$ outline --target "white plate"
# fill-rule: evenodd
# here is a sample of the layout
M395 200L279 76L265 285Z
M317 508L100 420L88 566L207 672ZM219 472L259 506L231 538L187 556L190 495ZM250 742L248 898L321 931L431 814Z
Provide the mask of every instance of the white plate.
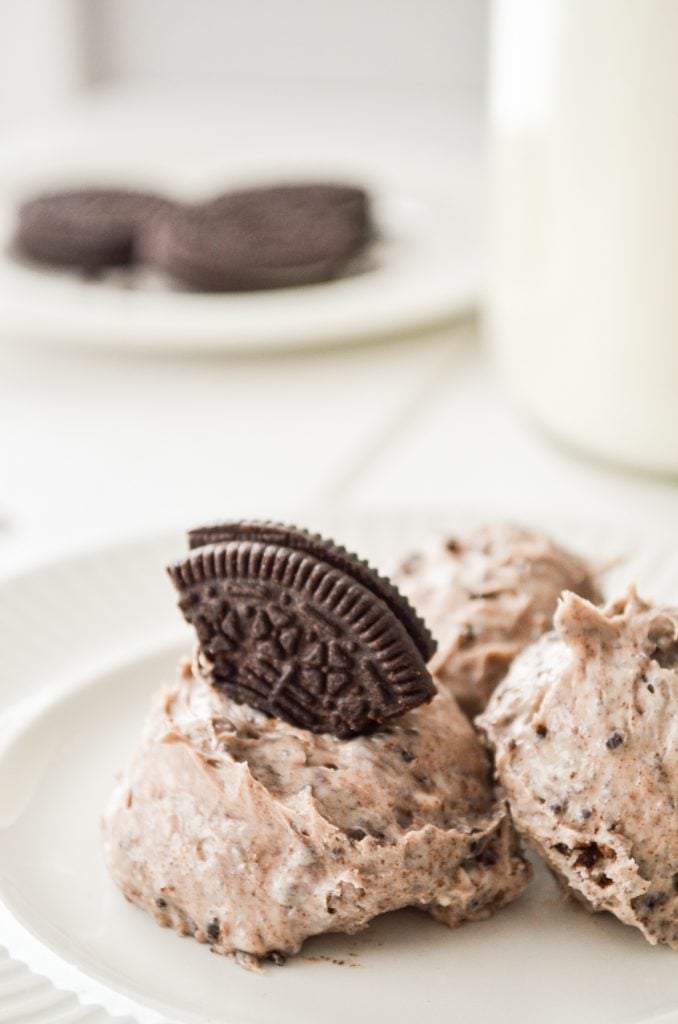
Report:
M462 183L429 181L402 173L387 177L370 168L346 173L344 179L366 185L371 192L380 237L364 259L366 269L324 284L238 294L202 294L173 290L147 275L131 288L136 277L121 273L104 280L85 280L77 274L14 260L5 250L5 243L12 235L16 203L25 190L8 189L0 207L0 333L12 341L122 350L169 351L248 351L304 348L395 335L437 326L474 309L479 299L481 275L478 219L471 189ZM271 173L251 168L238 174L224 172L214 177L212 187L203 185L197 194L208 195L227 187L271 180ZM28 193L71 181L74 175L56 167L31 186ZM153 175L153 161L140 173L138 168L117 179L129 184L162 183L162 175ZM274 173L273 180L313 180L318 174L301 166ZM100 181L95 170L88 176L80 167L76 177L85 181Z
M603 915L593 917L563 903L544 871L518 902L492 919L451 932L415 912L387 915L360 937L313 939L289 965L253 976L189 939L180 939L125 902L105 873L100 854L99 817L116 772L133 748L151 692L169 675L188 638L163 575L163 563L181 550L181 538L171 536L86 555L5 583L0 590L0 644L4 661L0 701L19 691L27 697L4 715L0 749L0 937L14 955L91 1004L144 1021L164 1020L242 1024L368 1021L379 1015L393 1024L418 1019L543 1022L589 1021L601 1024L678 1020L678 960L669 949L649 947L638 933ZM320 526L384 564L440 518L426 517L327 518ZM633 575L646 593L665 599L678 595L678 559L673 549L654 541L614 574L611 590ZM633 540L607 527L556 526L556 533L601 558L628 550ZM56 1022L57 1018L49 1005L41 1019Z
M241 295L205 295L147 289L132 291L108 283L82 282L76 276L24 266L0 255L0 333L15 342L153 351L243 351L299 348L392 335L437 325L469 310L477 303L481 284L480 246L483 172L481 112L434 97L364 91L352 98L344 91L287 90L284 94L251 88L220 95L111 90L91 94L50 123L2 145L0 152L0 246L9 233L17 199L48 187L97 182L155 187L182 197L197 198L228 187L273 180L353 180L371 190L383 239L374 249L374 270L326 284Z

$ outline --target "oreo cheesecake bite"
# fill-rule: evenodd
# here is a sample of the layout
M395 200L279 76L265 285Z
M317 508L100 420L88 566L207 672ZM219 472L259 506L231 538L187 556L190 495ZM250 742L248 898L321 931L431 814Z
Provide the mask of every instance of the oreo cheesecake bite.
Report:
M396 570L393 578L426 617L439 644L429 666L437 686L449 690L469 718L480 713L517 655L550 628L560 594L567 589L598 604L602 597L595 571L586 561L539 532L501 523L480 526L461 534L441 536L428 549L410 554Z
M478 721L496 756L496 767L521 834L546 862L566 890L593 912L606 911L639 930L650 944L664 943L678 952L678 607L656 605L641 599L633 586L602 609L572 593L562 594L553 629L518 657Z
M504 804L493 791L489 761L470 725L448 693L437 694L426 665L435 647L424 623L392 584L342 547L301 530L272 523L222 523L190 532L188 554L168 569L183 613L196 631L195 658L181 662L176 680L157 696L132 763L117 785L104 818L105 855L110 872L128 899L152 913L156 920L251 965L265 956L276 960L298 951L307 937L325 932L357 932L378 914L405 906L419 906L449 926L486 916L518 895L530 876Z

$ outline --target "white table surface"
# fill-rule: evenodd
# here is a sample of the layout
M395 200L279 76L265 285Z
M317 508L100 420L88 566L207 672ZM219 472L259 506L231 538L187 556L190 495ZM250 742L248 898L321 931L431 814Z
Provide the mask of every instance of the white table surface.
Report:
M431 335L358 347L248 359L128 358L0 347L0 511L6 526L0 533L0 573L70 549L167 526L242 514L267 517L293 508L312 525L314 504L330 501L360 505L459 505L487 510L488 515L536 519L556 513L640 524L651 531L674 524L678 513L678 486L673 482L634 475L584 459L558 447L525 420L503 390L479 344L477 325L467 321Z

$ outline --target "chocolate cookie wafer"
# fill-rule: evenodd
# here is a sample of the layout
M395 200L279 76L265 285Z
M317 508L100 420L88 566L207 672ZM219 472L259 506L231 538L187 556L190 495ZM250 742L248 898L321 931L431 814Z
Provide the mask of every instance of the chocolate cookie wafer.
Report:
M180 284L204 291L249 291L315 283L332 279L365 247L372 234L367 194L360 189L336 185L315 184L278 186L227 193L207 203L175 207L156 222L144 240L144 260L167 274Z
M435 647L422 621L392 585L339 546L294 528L269 523L229 523L192 532L191 544L211 540L168 569L180 596L179 607L197 632L198 664L201 674L233 699L313 732L332 733L342 739L364 733L430 699L436 693L425 663Z
M19 254L36 261L94 271L109 267L127 265L136 259L138 234L159 211L172 206L168 201L149 193L112 189L84 189L47 193L24 202L19 209L13 248Z
M189 547L193 549L207 545L242 539L245 535L249 540L267 544L278 544L310 554L352 576L384 602L403 623L426 662L435 654L437 645L425 623L407 599L390 580L379 574L365 561L334 542L295 526L285 525L269 521L249 521L224 521L193 529L188 532Z

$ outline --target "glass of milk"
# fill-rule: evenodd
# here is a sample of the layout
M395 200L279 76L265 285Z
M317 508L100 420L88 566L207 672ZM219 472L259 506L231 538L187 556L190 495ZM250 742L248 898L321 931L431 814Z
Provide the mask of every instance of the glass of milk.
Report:
M491 97L492 142L491 265L488 319L489 336L509 384L527 407L551 432L577 447L614 461L650 470L678 474L678 0L495 0L493 15Z

